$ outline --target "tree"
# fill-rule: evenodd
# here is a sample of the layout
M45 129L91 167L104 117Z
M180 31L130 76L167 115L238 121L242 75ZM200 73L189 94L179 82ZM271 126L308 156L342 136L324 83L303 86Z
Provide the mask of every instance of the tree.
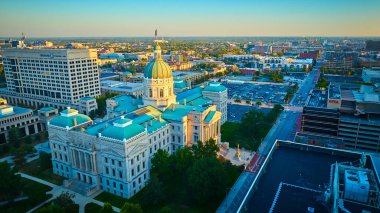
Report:
M163 188L164 188L163 183L154 175L152 175L150 180L149 184L148 184L142 200L143 200L144 203L148 205L157 205L165 201L166 197L166 193Z
M152 173L158 174L157 175L157 176L161 181L165 182L170 180L171 169L169 167L169 155L167 151L165 150L159 149L154 155L151 161L152 165Z
M262 102L258 101L256 102L256 106L260 107L262 104Z
M211 157L215 157L217 153L219 150L219 148L216 143L214 139L211 138L203 144L201 141L198 141L197 145L193 145L192 148L195 158L197 159Z
M67 191L66 192L62 192L61 195L60 195L55 199L53 203L56 205L58 205L64 208L68 208L70 206L74 204L73 198L75 198L75 194L72 194Z
M22 188L21 179L20 175L16 175L15 173L17 173L17 169L15 167L11 168L10 164L6 162L1 162L0 165L0 201L2 197L3 198L6 198L14 193L18 191Z
M106 203L105 202L103 206L100 210L99 213L112 213L114 212L111 204L107 202Z
M122 208L120 212L121 213L143 213L143 212L140 205L139 204L135 204L127 202L126 202Z
M40 152L39 157L39 164L41 169L44 170L51 168L52 166L51 158L51 154L46 153L44 152Z
M193 195L192 197L198 202L203 204L208 202L212 199L223 197L225 189L227 185L227 175L224 169L222 164L214 157L212 158L203 158L196 161L193 166L189 168L188 173L188 185Z
M19 148L20 147L21 141L20 130L18 128L14 127L12 128L11 128L8 134L8 140L9 144L10 144L16 148Z
M316 86L321 89L323 88L327 88L328 84L328 82L326 78L320 78Z
M65 213L65 209L62 207L57 205L51 204L49 206L41 208L36 211L36 213Z

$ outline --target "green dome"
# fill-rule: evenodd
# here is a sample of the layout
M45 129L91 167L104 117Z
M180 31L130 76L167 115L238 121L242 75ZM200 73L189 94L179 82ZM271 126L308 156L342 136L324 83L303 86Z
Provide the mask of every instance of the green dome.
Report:
M169 65L161 59L155 59L146 66L144 72L144 76L145 78L156 79L171 78L172 76L172 71Z

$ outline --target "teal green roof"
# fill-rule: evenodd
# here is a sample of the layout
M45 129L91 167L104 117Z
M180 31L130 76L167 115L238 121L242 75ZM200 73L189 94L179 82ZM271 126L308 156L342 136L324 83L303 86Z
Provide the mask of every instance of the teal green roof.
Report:
M144 77L147 78L154 79L171 78L172 76L172 71L169 65L161 59L160 58L154 60L147 65L144 70Z
M155 131L159 129L168 124L168 122L162 119L159 121L155 119L152 119L152 123L151 127L150 125L147 125L147 129L149 134L150 134Z
M0 118L3 118L13 116L18 114L22 114L27 113L32 111L31 109L14 106L12 106L6 105L9 107L13 107L13 113L5 114L0 114Z
M132 75L132 73L128 71L124 71L123 74L128 75Z
M171 106L163 112L162 117L162 118L170 120L179 121L181 121L184 116L187 116L188 113L192 111L201 112L203 112L205 109L199 106L179 105L175 105L175 107L173 111Z
M123 127L114 126L114 125L109 126L102 131L101 134L102 136L114 139L123 141L125 139L127 140L145 131L145 128L142 126L137 124L133 124L133 123L127 126Z
M119 118L121 119L116 119L118 120L114 121L114 123L119 124L124 124L129 122L132 120L125 118Z
M187 102L187 104L189 104L193 106L202 106L207 104L211 104L212 103L211 99L201 97L199 98L198 98L194 100L190 101L192 102Z
M66 109L60 112L63 114L68 114L76 112L79 112L77 110L73 109L69 108L71 109Z
M202 88L198 87L191 89L177 94L177 101L182 104L183 104L183 100L186 99L187 103L196 99L200 97L202 97Z
M74 117L76 120L77 125L80 125L87 122L92 121L91 118L85 115L81 114L76 114L78 115L73 115L68 117L64 116L58 116L50 120L50 124L56 126L58 126L64 128L68 127L70 128L74 127Z
M181 81L181 82L176 81L178 82L174 81L174 88L180 89L184 89L188 86L187 85L185 82Z
M142 100L140 99L136 99L131 96L125 95L122 95L111 98L114 100L119 104L114 109L115 112L118 112L127 113L135 110L138 109L138 105L140 105L142 104ZM133 99L135 102L135 104L133 104Z
M226 90L227 88L222 85L218 82L210 82L209 85L204 88L204 91L217 92L221 92Z
M215 115L216 111L210 111L206 117L205 120L205 122L210 122L213 118Z
M38 109L41 111L46 111L44 112L54 110L56 109L53 107L45 107Z
M90 135L95 136L96 136L104 130L107 126L107 125L111 125L113 124L108 121L104 121L106 122L102 122L91 126L87 128L86 128L85 132Z

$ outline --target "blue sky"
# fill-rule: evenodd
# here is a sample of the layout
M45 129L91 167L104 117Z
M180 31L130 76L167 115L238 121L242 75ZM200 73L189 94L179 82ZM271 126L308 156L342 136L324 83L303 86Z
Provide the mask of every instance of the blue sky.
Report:
M152 36L157 27L161 36L380 36L380 0L243 0L165 0L100 0L2 0L0 8L0 37L17 36L24 32L30 37L41 37L62 36L66 37L91 36Z

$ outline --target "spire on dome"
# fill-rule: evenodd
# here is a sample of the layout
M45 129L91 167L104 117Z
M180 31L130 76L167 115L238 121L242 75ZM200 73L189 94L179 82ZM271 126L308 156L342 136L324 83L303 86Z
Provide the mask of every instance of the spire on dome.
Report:
M154 60L160 60L161 58L161 48L159 44L159 43L163 43L166 41L162 39L161 40L157 39L158 32L156 28L155 33L154 48Z

